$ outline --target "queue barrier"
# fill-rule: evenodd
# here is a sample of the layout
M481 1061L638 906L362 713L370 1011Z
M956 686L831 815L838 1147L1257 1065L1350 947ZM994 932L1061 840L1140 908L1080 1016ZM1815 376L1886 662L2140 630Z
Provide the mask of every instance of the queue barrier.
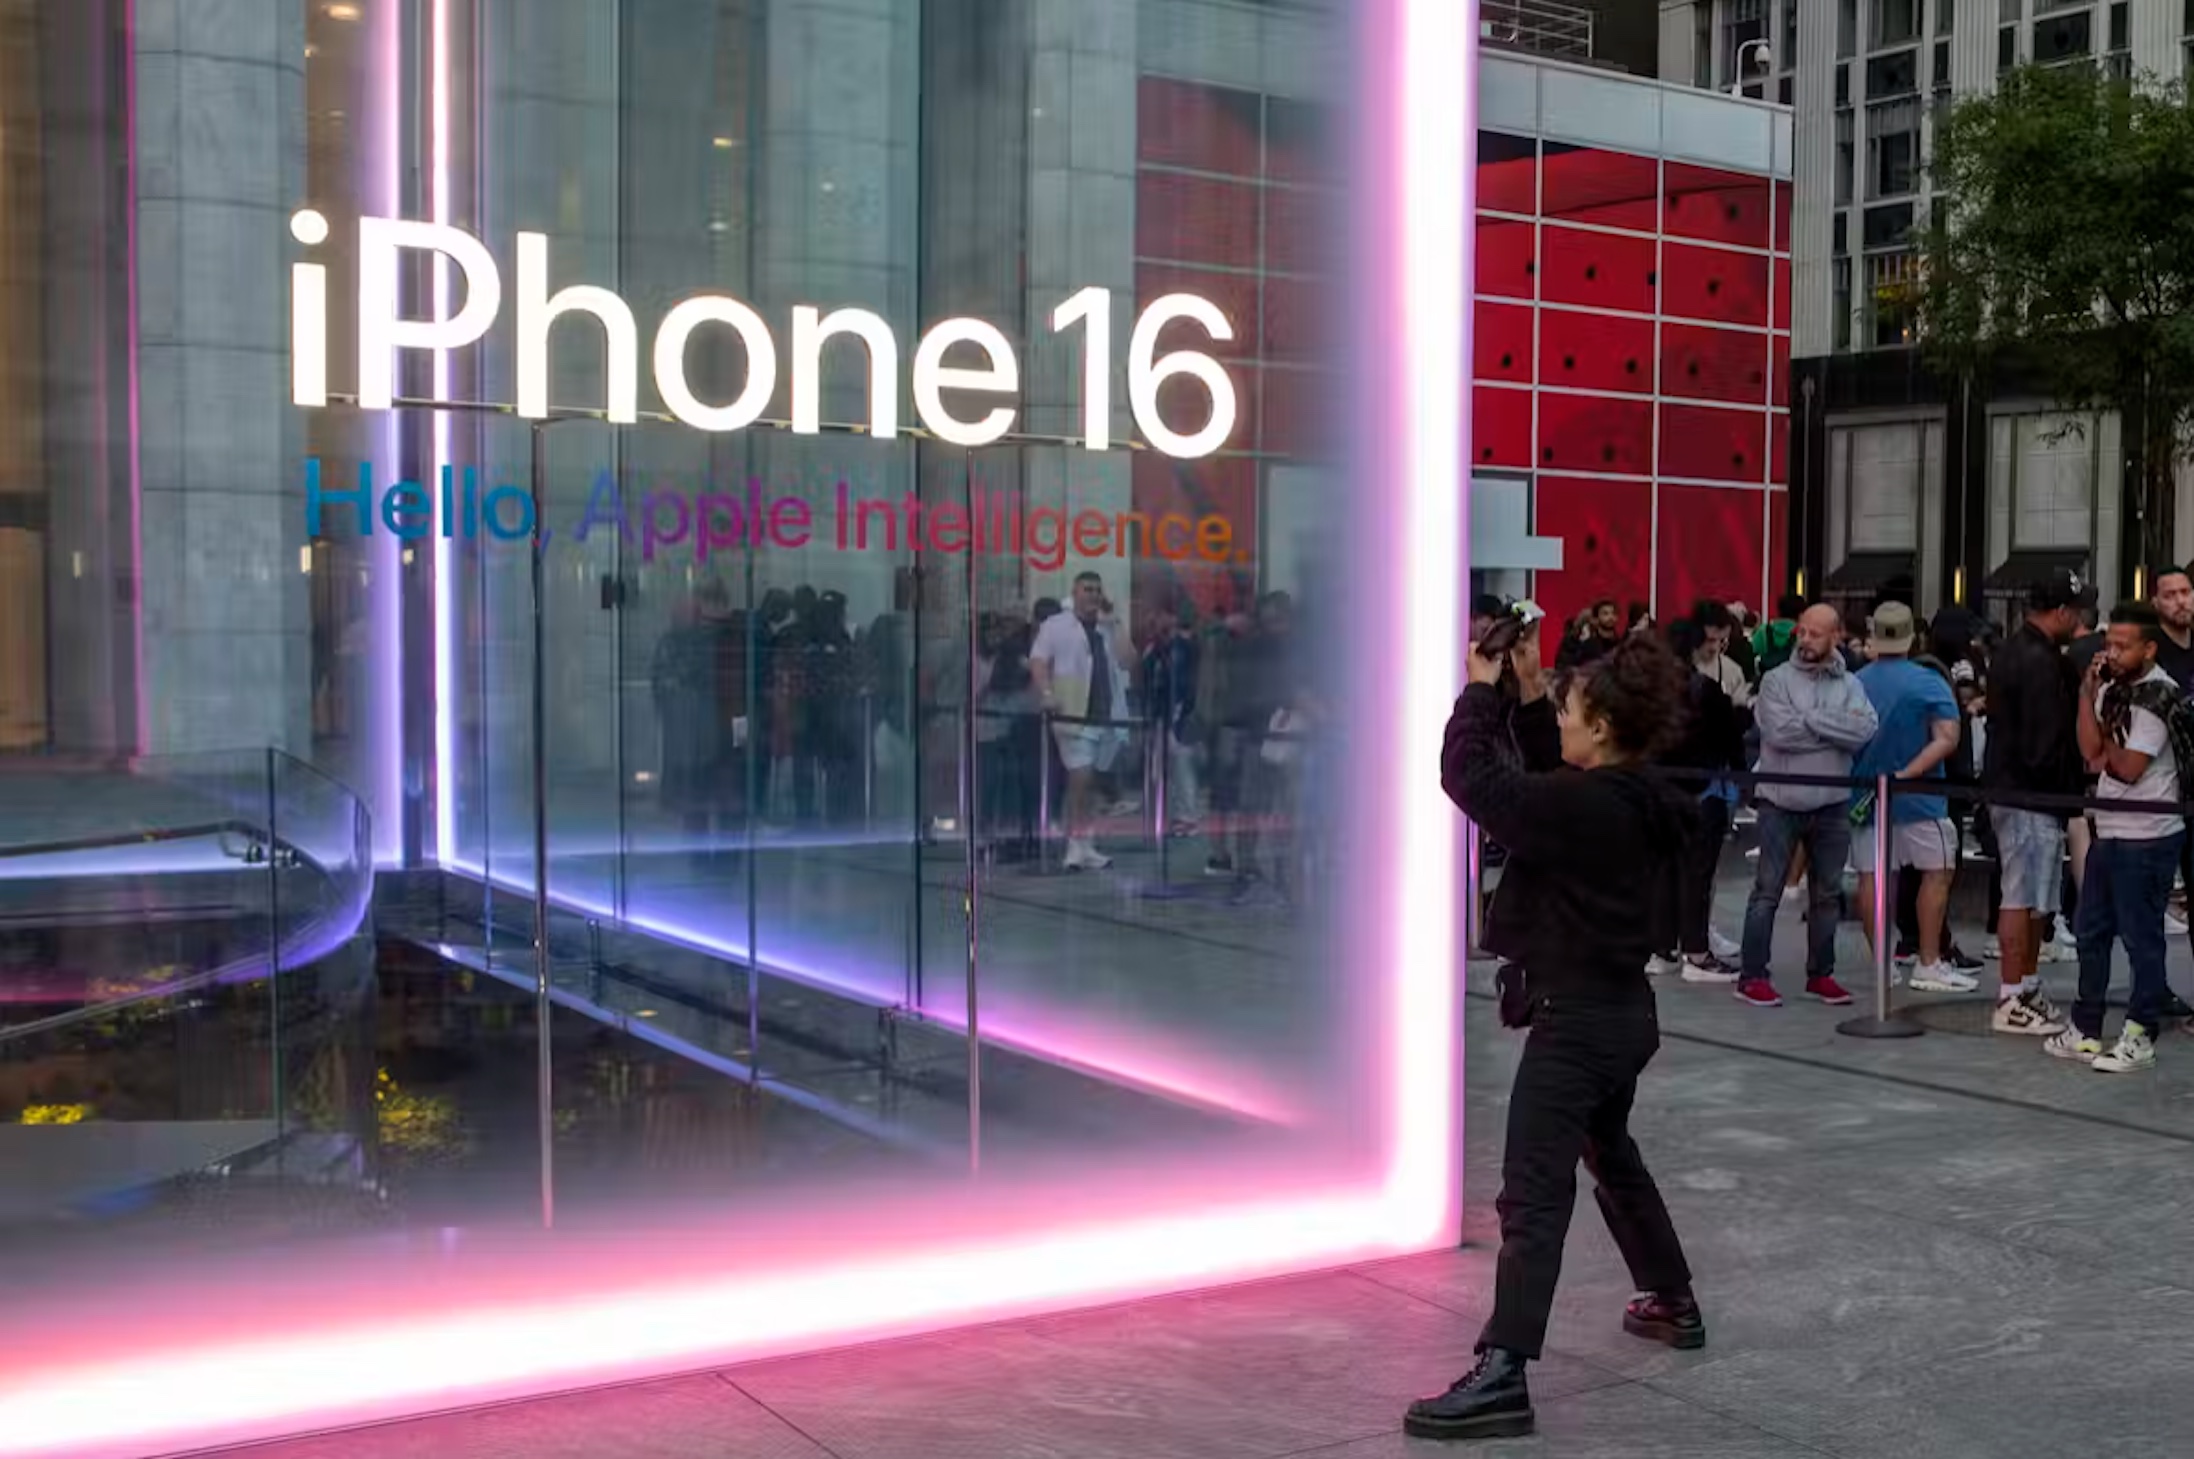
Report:
M1857 1038L1912 1038L1927 1030L1894 1006L1894 877L1878 873L1892 864L1893 805L1896 795L1919 795L1990 806L2085 814L2096 810L2187 817L2194 814L2194 800L2177 802L2106 799L2091 795L2002 790L1966 782L1930 779L1910 781L1883 774L1874 779L1680 767L1656 767L1658 773L1681 784L1701 786L1724 785L1751 792L1764 784L1875 793L1875 810L1870 828L1875 850L1874 905L1870 908L1874 953L1872 1012L1839 1022L1837 1033ZM1483 837L1474 824L1468 827L1465 860L1465 947L1475 947L1483 929Z

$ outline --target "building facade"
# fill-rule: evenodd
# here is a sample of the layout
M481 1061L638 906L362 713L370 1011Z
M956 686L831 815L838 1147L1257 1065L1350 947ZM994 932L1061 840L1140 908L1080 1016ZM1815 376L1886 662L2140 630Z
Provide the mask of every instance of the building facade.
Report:
M1559 621L1601 598L1646 605L1666 619L1682 615L1700 598L1762 606L1785 576L1791 281L1790 115L1778 106L1491 53L1482 60L1472 395L1474 495L1528 494L1530 530L1544 551L1527 579L1482 538L1473 566L1491 574L1481 586L1532 595Z
M1928 167L1937 120L1955 98L1989 92L2000 74L2022 64L2096 63L2121 76L2178 78L2188 71L2194 16L2179 0L1851 0L1774 4L1758 0L1663 0L1662 72L1700 86L1774 88L1795 110L1792 331L1799 448L1795 451L1792 556L1810 592L1859 611L1886 594L1910 595L1923 612L1955 600L2006 613L2023 581L2044 565L2075 564L2109 591L2132 591L2141 550L2139 525L2121 502L2128 442L2116 418L2063 413L2013 372L1988 382L1943 381L1916 359L1906 293L1917 263L1911 234L1934 214ZM2168 541L2173 561L2194 554L2194 524L2181 500Z

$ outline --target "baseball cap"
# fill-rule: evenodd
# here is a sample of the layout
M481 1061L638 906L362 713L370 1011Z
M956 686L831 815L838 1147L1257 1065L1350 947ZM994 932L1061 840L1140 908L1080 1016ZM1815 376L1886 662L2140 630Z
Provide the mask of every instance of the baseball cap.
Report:
M2097 600L2097 590L2074 570L2055 567L2027 587L2027 604L2032 611L2045 612L2068 607L2086 608L2094 606Z
M1875 654L1902 655L1910 653L1915 635L1915 620L1910 606L1889 600L1877 606L1871 615L1869 643Z

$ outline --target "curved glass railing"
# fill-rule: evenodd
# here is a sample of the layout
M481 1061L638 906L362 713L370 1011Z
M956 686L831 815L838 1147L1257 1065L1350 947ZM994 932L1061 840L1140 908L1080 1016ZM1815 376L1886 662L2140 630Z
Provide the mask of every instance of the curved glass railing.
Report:
M285 752L266 750L155 757L47 778L11 771L11 811L0 834L0 1236L0 1248L30 1258L64 1237L185 1207L220 1223L272 1196L289 1201L298 1189L371 1198L373 1070L372 868L367 810L350 790Z

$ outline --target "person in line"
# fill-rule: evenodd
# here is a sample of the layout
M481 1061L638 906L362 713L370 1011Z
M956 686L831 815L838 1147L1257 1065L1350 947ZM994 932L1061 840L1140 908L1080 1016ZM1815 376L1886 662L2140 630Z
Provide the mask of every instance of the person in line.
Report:
M1795 593L1784 593L1777 599L1775 616L1754 629L1751 644L1759 678L1764 681L1765 675L1789 660L1795 649L1797 620L1805 611L1806 605L1802 596Z
M1730 651L1737 624L1728 608L1711 600L1702 600L1695 605L1691 621L1698 627L1700 640L1692 661L1696 668L1720 686L1738 716L1740 734L1749 722L1752 693L1751 679Z
M1948 678L1911 660L1917 631L1911 608L1899 602L1884 602L1873 612L1868 643L1872 661L1855 676L1878 718L1878 731L1854 759L1852 775L1870 782L1885 774L1898 782L1940 781L1958 746L1961 730L1960 712ZM1852 864L1858 875L1858 905L1873 908L1876 878L1909 867L1918 873L1917 931L1918 961L1908 979L1912 989L1934 992L1972 992L1978 980L1950 964L1945 948L1949 892L1957 863L1958 838L1944 796L1896 793L1890 797L1890 866L1878 868L1876 838L1870 817L1886 814L1873 789L1854 790ZM1862 919L1870 947L1877 933L1871 915Z
M1782 1005L1769 971L1775 917L1792 857L1801 846L1809 854L1806 995L1836 1007L1853 1001L1833 976L1841 884L1851 833L1847 792L1842 787L1782 784L1763 780L1756 789L1760 854L1745 919L1737 998L1757 1008ZM1867 745L1878 729L1875 711L1840 655L1841 617L1833 607L1818 604L1798 615L1790 658L1763 677L1754 706L1761 744L1758 769L1761 774L1848 777L1854 754Z
M1641 1295L1628 1304L1622 1320L1626 1332L1681 1348L1703 1347L1706 1333L1680 1240L1628 1126L1640 1074L1658 1049L1658 1028L1645 959L1674 936L1682 858L1696 812L1689 796L1647 767L1682 722L1683 670L1656 637L1637 635L1547 690L1534 638L1527 635L1505 656L1466 653L1469 682L1448 726L1441 767L1443 788L1459 808L1510 850L1488 919L1487 947L1525 968L1520 999L1504 1000L1504 1021L1530 1027L1509 1103L1492 1312L1478 1339L1476 1364L1445 1392L1410 1405L1404 1427L1416 1437L1463 1438L1526 1434L1535 1426L1525 1367L1542 1352L1582 1160L1597 1182L1598 1203ZM1522 768L1508 755L1499 682L1505 659L1515 670L1522 702L1508 721L1524 751Z
M1592 662L1612 651L1623 638L1623 624L1615 599L1603 598L1593 602L1589 611L1564 640L1557 654L1557 668L1575 668Z
M1909 661L1936 675L1959 708L1960 732L1956 749L1943 766L1941 777L1951 784L1972 785L1976 761L1965 704L1955 667L1937 655L1942 646L1929 623L1915 625L1926 650L1913 652ZM1923 874L1916 866L1906 865L1899 870L1896 892L1896 930L1895 963L1900 972L1909 973L1920 958L1920 908ZM1964 952L1945 922L1940 959L1958 972L1977 977L1986 964ZM1946 802L1946 811L1956 838L1950 879L1954 883L1963 859L1964 816L1972 802ZM1952 644L1962 652L1963 646L1953 633Z
M2012 804L2019 794L2073 795L2081 791L2081 764L2076 736L2078 685L2063 650L2079 630L2082 608L2094 602L2094 590L2074 573L2059 568L2029 587L2023 624L2007 638L1992 661L1987 694L1988 728L1982 784L1999 797L1990 804L2001 882L1998 940L2001 958L1998 1003L1991 1025L1997 1032L2047 1038L2066 1028L2062 1012L2042 994L2037 968L2038 954L2059 907L2065 843L2064 811Z
M1757 685L1759 672L1751 642L1752 631L1757 625L1757 620L1743 600L1734 600L1724 606L1732 621L1732 631L1725 650L1727 657L1736 663L1749 685Z
M1142 711L1149 733L1158 737L1166 757L1167 835L1195 835L1201 827L1194 719L1201 651L1188 603L1162 605L1153 615L1150 639L1142 655Z
M1733 785L1721 773L1744 768L1744 741L1737 710L1715 675L1701 665L1709 661L1707 632L1693 619L1670 624L1668 645L1688 672L1683 737L1663 756L1662 764L1693 773L1676 777L1677 783L1696 798L1699 815L1686 854L1682 900L1675 951L1656 953L1647 970L1658 977L1677 973L1685 982L1726 984L1738 981L1739 971L1716 954L1711 945L1711 914L1721 849L1729 827ZM1719 608L1718 604L1702 603L1701 608Z
M2045 1052L2115 1074L2153 1068L2166 984L2163 914L2179 865L2186 827L2181 814L2096 810L2076 930L2080 954L2078 990L2070 1027L2052 1034L2043 1045ZM2123 604L2112 612L2104 653L2091 661L2081 686L2075 732L2082 758L2098 774L2097 797L2106 801L2177 802L2181 785L2168 721L2187 713L2178 685L2156 662L2163 631L2153 607ZM2133 981L2126 1020L2114 1046L2105 1051L2101 1034L2115 940L2125 943Z
M1028 661L1043 709L1063 719L1052 727L1066 782L1067 848L1062 864L1069 870L1102 870L1112 863L1096 849L1093 799L1099 773L1110 770L1124 745L1128 705L1126 686L1135 666L1133 645L1105 608L1107 600L1100 575L1086 570L1073 581L1073 610L1052 616L1039 629Z
M2167 565L2152 574L2152 604L2158 616L2160 636L2157 645L2157 665L2177 683L2182 696L2194 695L2194 579L2185 568ZM2194 1008L2167 986L2159 1013L2164 1019L2194 1019ZM2183 901L2177 901L2167 919L2167 927L2187 931L2190 947L2194 947L2194 919L2187 918ZM2194 888L2194 837L2190 837L2182 854L2180 877L2185 887Z

